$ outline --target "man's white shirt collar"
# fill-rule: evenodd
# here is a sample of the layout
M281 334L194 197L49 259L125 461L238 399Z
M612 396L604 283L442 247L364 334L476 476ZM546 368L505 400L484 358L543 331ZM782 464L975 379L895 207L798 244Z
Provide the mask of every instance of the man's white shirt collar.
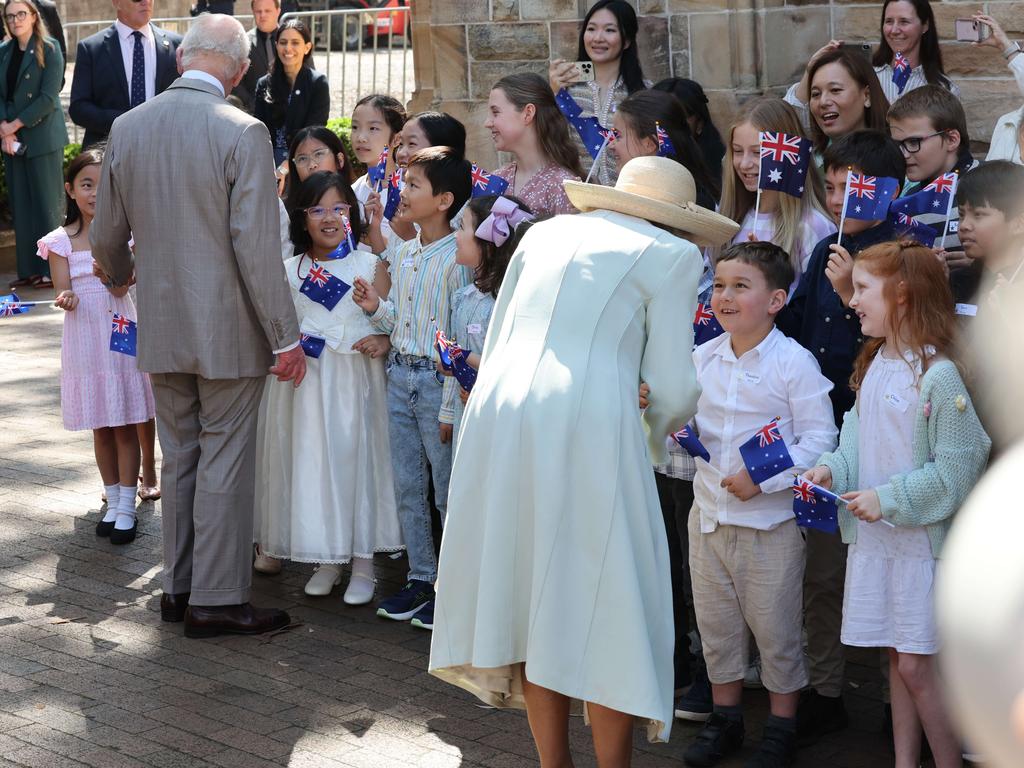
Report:
M147 24L142 28L138 30L133 29L119 20L115 20L114 24L120 38L124 41L129 41L135 31L139 31L144 37L150 40L155 39L151 25Z
M193 69L185 71L182 75L183 78L196 79L207 83L213 85L218 89L222 96L226 96L223 84L214 76L202 70Z

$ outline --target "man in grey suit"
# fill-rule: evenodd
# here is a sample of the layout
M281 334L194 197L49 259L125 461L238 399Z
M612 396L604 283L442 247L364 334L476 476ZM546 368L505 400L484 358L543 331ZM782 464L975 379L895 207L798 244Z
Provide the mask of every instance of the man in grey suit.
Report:
M223 97L240 81L248 65L249 41L241 24L229 16L207 15L194 22L177 53L180 77L166 91L114 120L104 161L91 238L94 258L117 285L130 282L133 256L126 243L134 236L134 270L137 277L139 369L151 373L162 450L163 528L165 563L161 612L164 621L184 621L186 637L205 637L223 633L257 634L289 624L284 611L259 609L249 605L257 412L267 371L298 386L306 372L298 325L279 251L280 235L272 147L264 124L229 105Z

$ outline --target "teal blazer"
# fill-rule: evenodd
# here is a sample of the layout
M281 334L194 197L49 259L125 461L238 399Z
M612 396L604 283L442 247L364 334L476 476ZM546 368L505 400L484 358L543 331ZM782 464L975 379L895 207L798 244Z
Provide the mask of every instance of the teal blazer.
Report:
M37 38L33 37L24 53L14 93L8 95L6 78L16 40L9 39L0 44L0 114L5 121L21 120L25 125L18 133L18 140L27 145L26 157L33 157L63 149L69 140L59 96L64 69L64 60L57 42L51 38L46 38L44 49L45 68L40 68L36 60L35 49L40 44Z

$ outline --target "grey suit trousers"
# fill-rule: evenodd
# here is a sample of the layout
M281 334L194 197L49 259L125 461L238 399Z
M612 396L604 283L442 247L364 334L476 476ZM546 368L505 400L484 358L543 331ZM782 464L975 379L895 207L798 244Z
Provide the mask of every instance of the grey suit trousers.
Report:
M157 424L163 459L161 480L164 559L163 588L165 593L191 593L190 604L204 606L233 605L249 601L252 573L253 511L257 416L266 377L211 380L194 374L156 373L150 375L156 403Z

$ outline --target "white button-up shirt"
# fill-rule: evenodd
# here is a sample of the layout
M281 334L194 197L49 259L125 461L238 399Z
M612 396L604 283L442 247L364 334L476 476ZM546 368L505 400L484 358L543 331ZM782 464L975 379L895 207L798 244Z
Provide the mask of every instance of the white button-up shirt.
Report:
M145 99L149 100L155 96L156 81L156 56L155 39L151 24L138 30L142 35L142 41L144 60ZM133 34L136 30L117 20L115 26L119 39L127 83L130 95L131 91L135 38Z
M757 347L736 358L728 332L698 347L693 354L701 391L695 423L699 439L711 455L710 463L698 459L694 486L695 500L700 513L701 531L710 534L720 523L768 531L793 517L791 485L795 474L815 465L822 454L835 448L837 435L830 398L831 382L824 377L811 353L774 328ZM720 486L722 479L744 469L739 447L775 417L795 466L761 483L761 493L744 503Z

